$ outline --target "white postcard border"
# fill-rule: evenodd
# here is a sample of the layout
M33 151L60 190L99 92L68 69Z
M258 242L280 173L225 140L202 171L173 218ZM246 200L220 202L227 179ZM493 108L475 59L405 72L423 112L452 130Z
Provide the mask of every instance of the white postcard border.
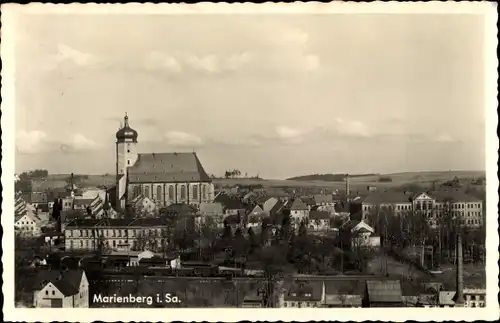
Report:
M418 321L471 320L493 320L498 318L499 308L496 301L498 292L498 209L498 180L497 176L498 142L496 131L498 123L497 108L497 74L498 60L496 56L496 48L498 44L496 24L497 18L496 3L464 2L419 2L405 3L389 2L357 3L335 2L329 4L297 2L293 4L223 4L203 3L194 5L172 4L101 4L73 4L67 5L34 3L27 5L8 4L2 6L2 38L1 55L3 63L2 78L2 183L3 195L2 210L6 215L1 220L3 231L2 245L4 311L5 319L11 321L51 321L55 320L102 321L215 321L266 320L270 321L349 320L353 321L374 320L397 321L414 320ZM405 308L377 309L373 308L353 309L227 309L223 308L195 309L70 309L23 309L14 307L14 271L13 265L14 253L13 219L14 201L14 178L15 133L14 124L15 111L14 62L15 41L13 37L17 14L66 14L75 13L82 14L308 14L329 14L333 13L354 14L364 13L421 14L485 14L485 67L487 71L485 83L486 112L485 119L486 126L487 228L487 300L487 307L471 309L463 308L433 308L429 309Z

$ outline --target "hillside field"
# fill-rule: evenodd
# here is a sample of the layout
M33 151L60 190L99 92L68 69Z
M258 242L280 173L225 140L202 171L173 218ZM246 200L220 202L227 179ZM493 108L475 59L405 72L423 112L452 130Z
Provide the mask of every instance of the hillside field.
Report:
M477 178L485 175L485 171L443 171L441 172L410 172L363 176L350 178L350 187L354 190L358 189L361 190L371 185L380 188L389 188L411 183L420 185L424 187L430 187L433 181L437 181L438 184L453 179L455 176L463 180L468 180ZM223 187L239 185L261 185L265 187L292 187L303 188L312 187L341 189L345 188L345 182L310 181L294 180L264 179L234 178L235 179L217 178L212 181L218 187L223 186ZM84 175L88 178L77 180L76 184L81 187L110 186L115 184L115 179L114 175L105 174L107 175ZM65 185L65 181L69 178L69 174L50 174L47 179L43 181L43 186L47 187L61 187ZM392 182L378 182L379 177L387 176L392 178Z

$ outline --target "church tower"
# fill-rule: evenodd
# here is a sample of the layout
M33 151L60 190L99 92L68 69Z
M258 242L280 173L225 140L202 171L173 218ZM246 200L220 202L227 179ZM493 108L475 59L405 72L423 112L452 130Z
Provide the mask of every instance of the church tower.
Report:
M126 195L128 179L127 176L127 168L135 164L138 158L137 143L138 133L129 126L129 119L127 114L125 114L123 127L118 130L116 134L116 173L117 201L116 206L122 210L124 210L126 205Z

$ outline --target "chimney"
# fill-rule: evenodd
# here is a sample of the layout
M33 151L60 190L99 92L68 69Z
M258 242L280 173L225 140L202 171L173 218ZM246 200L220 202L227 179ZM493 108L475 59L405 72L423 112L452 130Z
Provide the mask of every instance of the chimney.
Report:
M345 178L346 184L346 189L345 187L346 193L346 200L349 201L350 190L349 185L349 174L346 174Z
M456 276L456 293L454 299L455 307L464 307L463 284L463 265L462 244L461 235L459 232L457 237L456 260L457 265Z

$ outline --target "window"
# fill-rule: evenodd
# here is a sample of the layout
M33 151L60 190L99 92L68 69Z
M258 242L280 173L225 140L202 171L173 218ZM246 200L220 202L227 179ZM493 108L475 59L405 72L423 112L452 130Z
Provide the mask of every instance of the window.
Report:
M203 199L206 199L207 192L206 191L206 186L204 185L202 185L202 191Z
M55 295L55 291L53 289L52 291L52 295Z
M161 186L157 186L156 199L159 201L163 201L162 187Z
M170 185L172 186L169 186L169 188L168 192L169 198L170 200L174 200L175 199L174 194L175 196L174 190L174 186Z
M150 195L149 186L145 186L144 189L144 195L148 198L150 198Z
M183 184L181 187L181 191L180 198L182 199L186 199L186 188Z
M49 294L47 289L45 292L46 296L47 295Z
M127 160L127 164L130 165L130 160Z
M194 186L193 187L193 199L198 199L198 186L196 185Z

